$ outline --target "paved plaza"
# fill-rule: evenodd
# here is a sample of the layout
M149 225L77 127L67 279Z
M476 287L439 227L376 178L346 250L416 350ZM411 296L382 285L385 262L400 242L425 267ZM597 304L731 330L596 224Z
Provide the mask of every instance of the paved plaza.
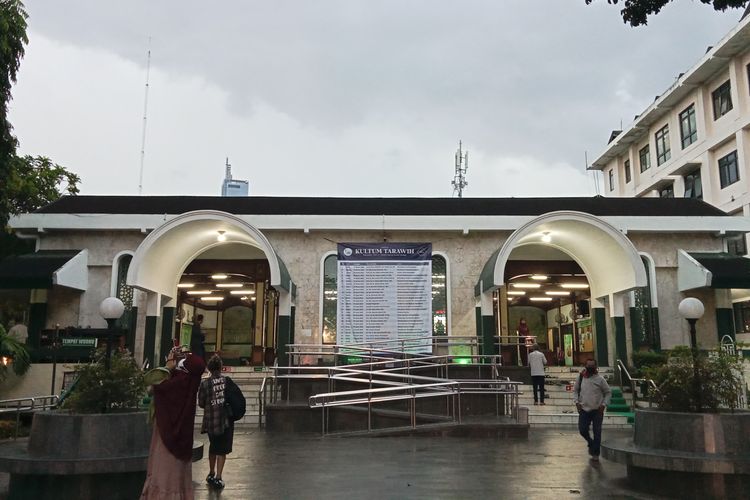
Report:
M573 428L532 428L529 439L487 439L407 437L403 438L322 438L315 435L272 434L254 430L236 433L234 453L229 456L224 475L227 486L220 494L209 490L203 481L208 472L208 459L194 464L193 475L196 487L196 499L399 499L408 498L431 499L496 498L500 499L559 498L660 498L638 492L627 486L625 466L603 460L598 464L589 463L584 442ZM630 430L605 431L605 438L630 436Z
M589 462L584 443L573 428L532 428L529 439L481 439L418 437L384 438L321 438L316 435L273 434L255 429L239 431L235 434L234 452L228 458L224 476L227 486L222 492L209 490L203 480L208 472L208 457L192 465L197 499L475 499L479 498L518 499L576 498L599 499L629 498L640 499L662 498L641 493L627 486L625 466L602 460L598 465ZM7 493L8 474L0 474L0 499ZM626 437L630 430L605 430L605 437ZM204 436L196 433L196 439L206 441Z

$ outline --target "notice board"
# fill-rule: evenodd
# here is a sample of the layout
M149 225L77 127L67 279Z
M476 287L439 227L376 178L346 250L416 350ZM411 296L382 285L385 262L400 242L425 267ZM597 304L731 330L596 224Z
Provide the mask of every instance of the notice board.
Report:
M432 349L430 339L418 341L412 340L432 336L432 244L425 243L339 243L338 248L337 323L338 343L343 344L359 344L381 341L409 340L409 353L429 353ZM391 343L386 346L392 348L398 347L396 343Z

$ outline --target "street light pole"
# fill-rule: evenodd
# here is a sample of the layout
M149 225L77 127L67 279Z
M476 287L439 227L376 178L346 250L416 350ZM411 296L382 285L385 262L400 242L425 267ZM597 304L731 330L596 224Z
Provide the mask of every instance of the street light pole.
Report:
M116 322L121 317L124 312L124 304L119 298L113 297L108 297L101 302L100 307L100 314L107 322L108 327L107 332L107 342L105 362L105 368L109 371L111 363L112 339L115 333Z
M702 400L700 379L699 372L699 358L700 353L698 347L696 329L695 325L698 319L702 317L705 311L703 304L698 298L687 297L681 301L678 308L679 313L687 320L690 326L690 336L691 350L693 365L693 391L698 413L702 411Z

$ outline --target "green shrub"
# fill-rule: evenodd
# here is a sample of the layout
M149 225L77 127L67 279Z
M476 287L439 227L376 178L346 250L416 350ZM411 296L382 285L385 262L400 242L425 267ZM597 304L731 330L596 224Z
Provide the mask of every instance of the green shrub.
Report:
M0 420L0 440L12 438L16 436L15 432L16 426L15 420ZM25 437L29 435L29 426L24 424L20 422L18 432L18 437Z
M652 367L662 365L667 362L667 354L662 352L644 351L632 353L633 364L636 369L641 370L647 367Z
M112 352L110 371L105 368L105 349L96 350L94 361L89 364L80 366L77 371L78 380L73 390L63 403L63 407L77 413L98 413L112 411L126 411L138 409L146 391L142 372L129 352Z
M26 345L19 342L15 339L9 336L3 326L0 324L0 356L8 356L13 358L12 364L6 365L0 359L0 381L4 381L11 369L18 376L24 375L31 365L31 357L28 349Z
M739 397L744 389L742 379L738 376L742 368L741 358L726 353L720 350L707 352L695 351L685 347L679 347L670 352L667 363L660 366L652 366L644 369L648 377L653 379L659 390L653 395L654 401L660 409L671 411L688 412L716 412L723 408L734 409L738 408Z

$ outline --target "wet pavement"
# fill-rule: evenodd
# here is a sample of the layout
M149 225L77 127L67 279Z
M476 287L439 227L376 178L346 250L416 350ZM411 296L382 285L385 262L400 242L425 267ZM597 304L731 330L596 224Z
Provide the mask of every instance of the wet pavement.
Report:
M207 457L192 466L197 499L471 499L482 498L517 499L577 498L598 499L630 498L639 499L663 498L635 491L627 484L625 466L603 460L598 465L589 461L585 444L574 428L532 428L528 439L484 439L417 437L382 438L322 438L316 435L272 434L257 430L239 431L235 434L234 452L228 457L224 473L226 488L220 492L210 490L204 481L209 469ZM632 430L610 430L603 437L628 437ZM207 441L203 435L196 439Z

